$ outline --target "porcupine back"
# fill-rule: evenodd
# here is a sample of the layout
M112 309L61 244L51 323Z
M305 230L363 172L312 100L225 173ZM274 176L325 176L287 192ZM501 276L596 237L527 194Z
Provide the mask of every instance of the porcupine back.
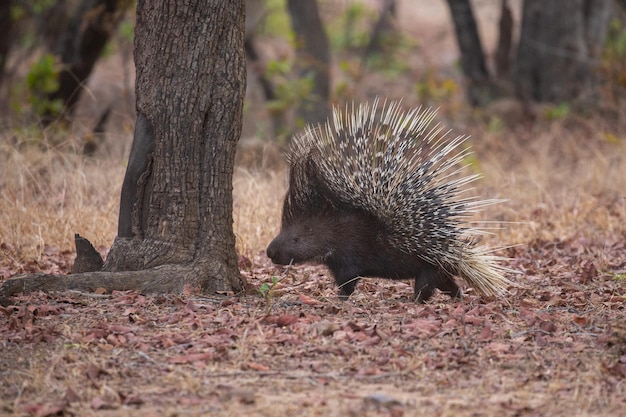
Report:
M320 216L327 218L340 213L356 213L376 224L376 229L386 244L403 255L419 257L425 263L439 267L451 275L459 275L482 295L492 296L503 292L509 283L503 273L506 269L497 265L498 258L492 255L488 249L477 246L475 238L481 231L469 226L469 221L475 212L500 200L483 200L468 194L468 185L480 177L479 175L463 175L465 168L461 163L472 152L465 146L466 136L449 137L440 124L431 125L437 111L429 109L401 110L399 102L384 103L378 112L378 100L371 106L365 104L340 111L334 108L332 121L316 128L309 127L294 141L289 158L291 165L290 184L283 208L282 231L305 218Z

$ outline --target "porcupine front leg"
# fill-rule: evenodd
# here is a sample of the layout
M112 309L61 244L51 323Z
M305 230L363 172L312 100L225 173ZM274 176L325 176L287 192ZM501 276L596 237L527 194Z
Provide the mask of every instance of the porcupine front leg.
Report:
M358 268L351 267L344 265L336 265L332 262L327 264L332 274L339 289L339 298L344 301L354 292L359 278Z

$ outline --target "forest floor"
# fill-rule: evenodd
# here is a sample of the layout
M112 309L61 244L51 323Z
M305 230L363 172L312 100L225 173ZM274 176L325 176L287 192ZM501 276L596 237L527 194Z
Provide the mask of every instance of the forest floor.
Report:
M423 306L412 303L410 283L363 279L350 301L339 303L328 275L317 267L302 267L281 280L268 298L257 294L208 298L190 294L175 296L145 296L132 292L104 294L57 293L15 297L13 306L1 308L0 327L0 415L155 416L205 415L224 416L625 416L626 406L626 299L624 235L599 241L584 239L584 230L579 239L531 242L508 253L516 259L510 265L523 271L509 297L485 302L468 292L460 302L439 295ZM276 269L258 258L244 268L248 281L257 287L269 281ZM598 272L589 252L605 253L606 270ZM68 265L67 255L49 253L49 263Z
M486 198L502 198L508 201L487 209L478 219L496 220L501 227L485 238L485 243L510 259L505 265L519 272L510 276L514 284L505 297L484 301L465 286L463 299L454 300L439 294L422 306L411 301L412 283L363 278L348 301L339 303L332 279L324 268L312 265L292 267L286 272L272 265L263 250L278 230L286 173L274 146L240 150L234 184L234 223L241 270L251 289L247 294L221 294L210 297L192 293L173 295L144 295L134 292L38 293L13 297L11 305L0 309L0 415L15 416L343 416L626 416L626 108L619 108L606 117L557 114L553 108L535 108L531 120L501 110L507 102L478 116L449 100L442 105L441 119L461 133L471 134L476 157L473 166L485 176L476 186L476 193ZM42 146L35 146L15 131L1 134L0 148L0 282L23 272L69 273L74 258L74 232L89 238L104 256L116 235L119 196L132 129L132 100L123 99L128 108L115 110L107 146L93 159L68 150L83 138L81 131L61 144L49 143L45 132ZM416 25L414 17L402 15L419 37L432 36L416 60L443 59L448 67L456 60L451 29L442 35L437 18ZM362 80L361 88L405 99L405 105L418 104L413 84L377 76ZM119 87L119 64L113 56L90 80L97 103L110 103L110 79ZM82 106L89 118L83 127L98 119L93 108ZM257 118L249 115L247 132L253 132ZM431 79L434 91L446 81ZM439 7L436 12L441 20L448 17Z

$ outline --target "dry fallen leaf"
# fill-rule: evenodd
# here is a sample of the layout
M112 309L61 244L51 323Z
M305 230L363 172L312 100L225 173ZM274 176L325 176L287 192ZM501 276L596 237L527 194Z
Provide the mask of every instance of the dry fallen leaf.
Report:
M298 297L300 301L301 302L307 305L313 306L320 305L325 305L322 302L306 295L301 293L298 293Z

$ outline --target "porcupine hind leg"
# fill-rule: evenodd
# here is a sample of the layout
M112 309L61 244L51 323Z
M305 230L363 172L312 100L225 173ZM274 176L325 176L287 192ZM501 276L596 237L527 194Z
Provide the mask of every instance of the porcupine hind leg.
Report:
M445 273L445 276L441 276L437 288L443 293L448 295L452 298L457 298L461 296L461 291L457 284L451 276Z
M459 296L460 292L459 288L451 275L442 268L432 265L426 265L420 269L419 274L415 277L414 290L414 295L417 302L420 303L426 302L433 294L434 290L437 288L444 293L454 298Z

